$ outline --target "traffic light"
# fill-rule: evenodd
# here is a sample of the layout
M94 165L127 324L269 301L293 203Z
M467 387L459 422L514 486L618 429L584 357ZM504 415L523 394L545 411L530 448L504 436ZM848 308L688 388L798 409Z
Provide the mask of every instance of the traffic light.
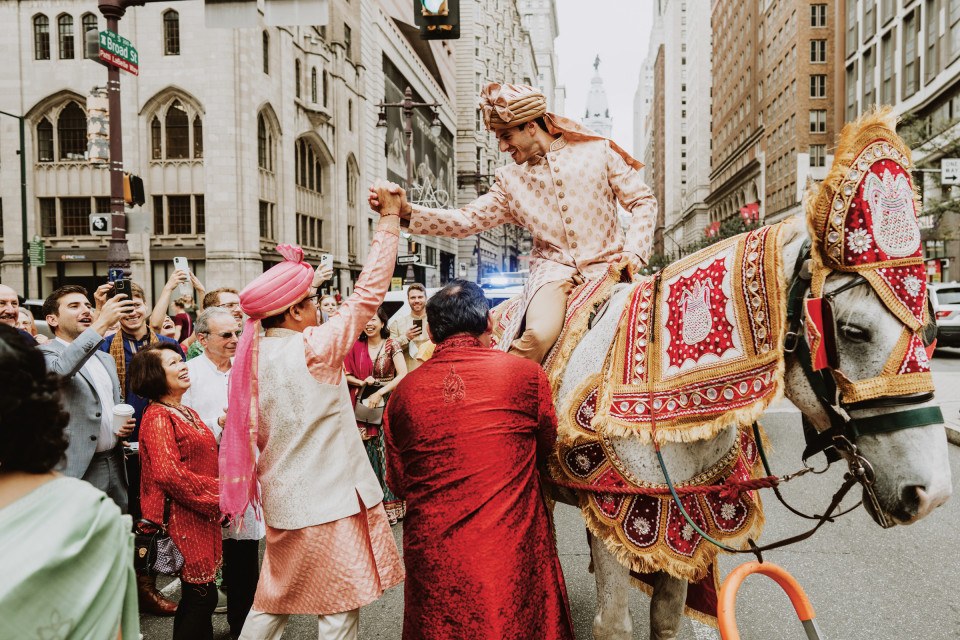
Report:
M138 176L127 173L124 173L123 182L123 186L124 200L126 204L131 205L142 206L145 202L145 193L142 179Z
M408 254L414 255L419 254L419 242L412 239L408 239Z
M455 39L460 39L460 13L459 0L413 0L414 20L416 25L420 27L420 38L424 40Z
M87 99L87 158L89 162L100 164L109 163L110 158L109 147L109 105L106 87L93 87Z

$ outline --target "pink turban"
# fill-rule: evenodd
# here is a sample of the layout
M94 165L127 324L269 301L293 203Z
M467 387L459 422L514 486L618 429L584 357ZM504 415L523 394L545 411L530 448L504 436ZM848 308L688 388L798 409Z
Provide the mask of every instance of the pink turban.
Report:
M238 346L229 380L229 397L227 417L220 448L220 497L221 511L233 517L242 516L248 504L259 504L259 493L255 467L259 416L258 379L258 360L260 320L279 314L303 299L310 290L314 277L314 269L303 261L303 252L300 247L282 244L276 247L285 261L269 269L244 288L239 295L241 308L248 317Z
M303 250L298 246L282 244L277 246L278 251L286 260L272 267L247 285L239 295L241 308L245 314L258 320L278 314L300 300L308 292L313 280L314 272L313 268L303 261Z

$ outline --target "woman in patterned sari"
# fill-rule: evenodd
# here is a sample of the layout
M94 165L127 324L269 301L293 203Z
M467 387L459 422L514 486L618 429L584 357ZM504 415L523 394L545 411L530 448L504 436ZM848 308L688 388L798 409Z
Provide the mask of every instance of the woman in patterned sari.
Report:
M374 407L384 405L389 394L406 374L407 370L402 348L390 335L387 325L388 316L381 306L375 316L369 320L357 342L344 361L352 402L356 403L359 395L367 406ZM370 461L384 491L384 505L391 524L395 524L404 516L405 504L397 498L386 485L385 476L386 465L383 433L380 424L373 425L357 421L358 426Z

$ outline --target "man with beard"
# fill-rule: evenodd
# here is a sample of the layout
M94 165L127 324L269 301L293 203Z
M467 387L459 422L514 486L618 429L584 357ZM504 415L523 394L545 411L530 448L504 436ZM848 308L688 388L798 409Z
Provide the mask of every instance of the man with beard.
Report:
M126 403L134 407L136 426L129 441L137 443L139 436L139 425L148 401L130 390L128 385L127 370L135 354L146 346L160 342L169 342L183 358L183 353L177 341L158 334L147 325L147 308L142 287L135 283L131 283L131 303L126 314L120 317L120 330L105 339L99 348L113 357L120 385ZM166 599L157 591L153 576L137 575L140 611L161 615L173 615L176 611L176 603ZM140 497L140 461L138 455L132 455L126 459L129 484L129 511L135 522L141 518ZM106 293L109 289L101 287L95 295L101 314L106 306Z
M234 314L221 306L214 305L205 309L198 317L195 328L198 341L203 348L203 353L187 362L191 385L182 399L182 403L196 411L205 425L211 430L219 442L225 421L228 398L228 381L241 332L241 327ZM242 524L239 528L231 527L223 530L223 586L227 590L226 609L228 623L233 636L239 636L244 622L253 602L259 576L259 540L263 538L265 531L262 517L251 505L244 513Z
M410 284L407 292L408 302L411 312L395 318L389 325L390 334L399 344L403 350L408 373L413 370L421 364L416 356L422 344L429 341L428 326L425 309L427 300L425 287L419 283Z
M44 302L42 314L56 338L40 346L45 358L48 370L63 377L62 396L64 408L71 416L65 431L69 441L63 474L88 482L108 495L126 513L128 504L127 476L120 442L132 433L135 423L132 417L123 428L115 433L113 426L113 409L122 399L114 361L98 349L110 327L133 305L124 295L112 298L105 304L96 320L84 287L68 284L53 291Z
M21 329L16 326L19 319L19 297L15 290L5 285L0 284L0 323L8 325L16 329L26 343L32 346L37 346L37 341L28 332Z

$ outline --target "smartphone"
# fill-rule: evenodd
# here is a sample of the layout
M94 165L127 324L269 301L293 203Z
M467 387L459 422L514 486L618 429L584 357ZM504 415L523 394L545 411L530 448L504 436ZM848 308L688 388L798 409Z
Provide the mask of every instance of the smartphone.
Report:
M423 327L423 319L414 318L413 320L413 324L414 326L422 331Z
M120 278L114 282L114 289L111 297L121 294L126 294L128 300L132 298L132 293L131 280L124 278Z
M320 267L326 266L333 267L333 258L332 254L322 254L320 258Z
M185 257L173 257L174 270L181 270L190 273L189 263ZM178 292L180 296L186 296L190 295L192 288L188 281L179 285Z

